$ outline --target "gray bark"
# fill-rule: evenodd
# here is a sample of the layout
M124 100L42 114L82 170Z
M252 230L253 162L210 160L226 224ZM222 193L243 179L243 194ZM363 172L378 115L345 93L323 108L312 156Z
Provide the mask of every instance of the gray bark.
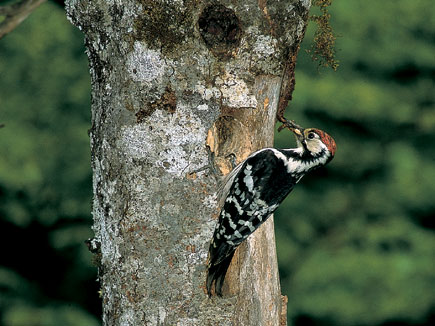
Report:
M305 29L310 0L263 1L132 0L71 0L66 3L70 20L84 32L92 79L92 119L91 140L94 194L93 210L95 239L93 245L98 251L104 325L285 325L285 298L281 297L272 217L238 249L226 278L223 298L207 298L204 287L208 247L219 213L216 195L219 184L209 171L189 173L208 164L207 145L215 155L215 162L224 175L230 171L230 153L240 162L255 150L272 145L276 111L281 94L288 94L280 85L288 85L289 72Z

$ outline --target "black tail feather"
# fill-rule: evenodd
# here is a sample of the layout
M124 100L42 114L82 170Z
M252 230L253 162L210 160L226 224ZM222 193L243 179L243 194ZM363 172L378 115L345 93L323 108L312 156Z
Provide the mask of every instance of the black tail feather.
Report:
M210 255L210 259L206 283L207 291L208 295L211 296L211 292L214 281L215 287L215 292L218 296L222 296L222 288L226 273L230 264L235 251L235 248L225 244L229 247L225 258L218 257Z

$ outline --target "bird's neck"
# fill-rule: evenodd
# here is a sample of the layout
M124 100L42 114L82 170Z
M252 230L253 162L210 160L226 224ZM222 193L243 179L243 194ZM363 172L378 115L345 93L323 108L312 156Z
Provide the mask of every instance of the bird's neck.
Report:
M286 157L285 164L289 173L297 175L303 175L308 172L318 167L325 165L329 161L329 156L327 152L323 151L316 155L313 155L305 150L301 147L290 149L283 149L279 151Z

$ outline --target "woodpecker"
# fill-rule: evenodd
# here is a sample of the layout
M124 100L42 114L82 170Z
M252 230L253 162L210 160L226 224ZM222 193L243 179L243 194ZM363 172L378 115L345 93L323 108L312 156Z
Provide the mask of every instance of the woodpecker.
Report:
M264 223L267 219L278 207L281 203L305 174L328 163L335 156L336 146L334 139L325 132L315 128L305 129L288 120L286 127L292 131L296 138L297 148L287 149L265 148L255 152L234 168L224 181L219 195L221 208L219 219L210 244L206 285L208 295L211 296L213 283L217 295L222 297L222 287L226 273L236 249L243 241Z

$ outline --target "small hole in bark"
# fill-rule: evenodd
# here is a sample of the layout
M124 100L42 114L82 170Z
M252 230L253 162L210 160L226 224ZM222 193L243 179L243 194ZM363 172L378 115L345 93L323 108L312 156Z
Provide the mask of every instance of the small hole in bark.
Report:
M239 20L234 11L220 4L216 4L206 7L202 12L198 21L199 30L202 37L208 48L215 53L223 55L230 54L233 49L237 48L240 43L241 35L242 33Z

